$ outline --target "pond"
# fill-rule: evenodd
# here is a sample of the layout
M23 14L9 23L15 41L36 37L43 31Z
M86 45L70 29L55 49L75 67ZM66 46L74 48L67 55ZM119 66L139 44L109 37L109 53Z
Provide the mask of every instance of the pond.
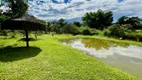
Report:
M126 44L122 43L118 43L110 41L97 39L89 38L85 38L83 39L68 39L60 40L62 44L72 46L72 47L80 50L84 52L84 53L94 57L113 67L118 68L124 71L137 77L142 80L142 47L139 46Z

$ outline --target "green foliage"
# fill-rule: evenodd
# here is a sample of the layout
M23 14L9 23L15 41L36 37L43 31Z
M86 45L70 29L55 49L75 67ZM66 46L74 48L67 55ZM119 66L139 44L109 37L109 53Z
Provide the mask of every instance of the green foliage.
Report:
M4 15L0 15L0 23L1 23L6 20L10 18L9 16Z
M89 29L86 29L82 31L82 34L85 35L90 35L91 33Z
M113 20L113 16L112 18L113 15L111 11L110 12L106 12L106 13L101 10L96 11L98 12L94 12L86 13L84 17L82 17L82 20L84 24L92 28L101 29L101 30L105 28L106 28L106 27L111 25Z
M131 32L132 30L132 25L128 24L123 24L122 26L121 24L121 28L122 28L124 32Z
M15 38L19 36L23 36L25 33L22 32L24 31L14 30L16 31L12 30L0 30L0 36L3 36L11 38Z
M138 31L126 32L124 33L126 34L123 38L123 39L134 40L134 41L138 41L142 42L142 30L136 30Z
M140 22L141 22L141 19L137 17L129 17L123 16L119 18L117 23L120 24L131 24L132 26L133 31L134 30L138 29L142 29L142 26Z
M9 9L10 8L12 9L8 11L4 13L4 14L9 16L13 18L21 17L23 15L27 12L28 8L28 4L23 1L25 0L8 0L6 1L9 5Z
M117 37L117 38L125 36L126 27L128 27L126 25L122 25L122 26L118 24L115 24L111 26L108 28L109 29L105 31L104 34L106 36Z
M81 26L83 27L80 27L80 34L85 35L96 35L97 34L96 30L85 26Z
M62 27L66 25L67 24L63 18L62 18L60 19L59 19L57 23L61 26L59 27Z
M106 36L118 38L129 40L140 41L142 41L142 34L141 30L133 31L132 29L131 31L132 25L128 24L121 25L119 24L115 24L111 26L107 29L105 30L104 31L104 35Z
M96 34L96 35L103 36L104 36L104 32L106 29L102 30L95 30Z
M64 19L60 19L60 20L56 22L57 21L51 22L47 22L46 25L47 23L47 28L46 28L48 32L54 32L58 34L65 34L63 33L68 34L78 34L79 32L79 28L76 26L72 24L70 24L66 22L65 21Z
M61 28L61 32L63 33L72 34L78 34L79 32L79 28L72 24L67 24Z
M117 22L119 24L128 24L129 17L123 16L119 18Z
M105 36L109 36L110 37L111 36L110 33L109 29L105 29L103 32L104 37Z
M73 24L78 27L81 27L81 23L77 21L73 21L75 22Z
M89 35L91 32L89 27L85 27L84 26L80 27L80 33L84 35Z
M131 29L136 30L138 30L136 29L142 30L142 24L138 23L136 23L136 25Z
M53 32L60 33L60 25L57 24L57 22L51 22L49 26L47 26L47 28L49 32Z
M8 36L8 31L2 30L0 30L0 35L4 36Z

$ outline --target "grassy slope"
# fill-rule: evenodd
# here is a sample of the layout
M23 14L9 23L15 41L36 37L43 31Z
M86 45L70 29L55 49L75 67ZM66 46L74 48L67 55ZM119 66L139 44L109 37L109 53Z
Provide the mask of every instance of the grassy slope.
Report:
M20 41L15 43L15 41L13 41L13 39L10 41L8 40L9 43L14 45L12 49L10 48L1 48L0 51L0 79L4 79L15 80L15 79L20 80L45 80L49 79L50 80L137 80L136 78L130 75L119 70L106 65L104 63L84 54L80 51L76 49L74 49L68 46L65 46L60 43L59 43L57 39L68 38L74 38L71 36L64 35L60 36L54 36L54 37L45 35L40 37L41 40L35 41L36 42L31 42L30 45L34 47L28 49L24 48L23 48L20 46L24 46L26 44L25 43ZM16 47L21 47L22 48L17 48ZM82 36L77 36L80 37L84 37ZM1 44L1 40L0 42Z

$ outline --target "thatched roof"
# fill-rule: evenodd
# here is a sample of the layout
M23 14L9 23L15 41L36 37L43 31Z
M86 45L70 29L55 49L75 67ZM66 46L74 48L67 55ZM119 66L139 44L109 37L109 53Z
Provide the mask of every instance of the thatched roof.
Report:
M4 29L17 30L45 30L45 25L41 24L35 17L27 14L23 15L23 16L19 18L11 19L7 20L2 23L1 24L1 28Z
M35 22L35 23L39 21L33 16L28 14L27 14L23 15L23 16L19 18L12 19L10 20L19 21L24 21Z

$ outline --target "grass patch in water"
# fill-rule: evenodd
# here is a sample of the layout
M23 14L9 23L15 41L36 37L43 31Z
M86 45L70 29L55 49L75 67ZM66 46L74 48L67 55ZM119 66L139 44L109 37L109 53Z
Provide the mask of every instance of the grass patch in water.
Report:
M84 44L85 44L85 47L92 48L96 48L94 49L99 50L103 48L105 49L109 49L109 47L117 47L115 46L127 47L128 45L129 44L120 43L112 41L103 40L99 39L88 38L84 38L80 41Z

